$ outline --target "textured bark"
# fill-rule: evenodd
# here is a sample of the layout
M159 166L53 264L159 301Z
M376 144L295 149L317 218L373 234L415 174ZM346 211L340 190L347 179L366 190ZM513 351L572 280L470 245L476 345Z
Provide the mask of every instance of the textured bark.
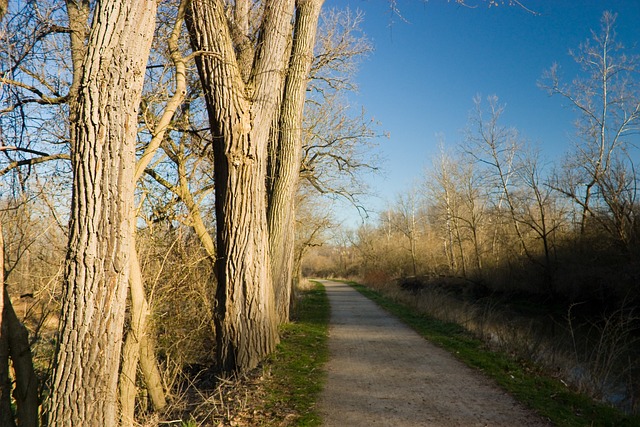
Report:
M301 133L305 96L310 68L313 61L313 52L319 16L324 0L297 0L297 5L293 44L284 91L279 122L279 136L273 158L274 165L270 179L268 217L270 254L277 313L281 324L288 321L293 275L295 239L295 210L294 201L297 190L301 159L302 145Z
M217 355L220 368L226 371L241 371L255 367L275 346L278 340L277 325L268 249L268 228L266 218L266 160L269 131L277 111L283 83L284 69L283 57L291 29L293 1L289 0L268 2L265 7L259 41L251 73L245 73L249 78L245 82L234 47L232 33L226 18L223 1L194 0L191 5L188 23L194 50L206 52L196 60L204 90L214 141L217 235L217 264L216 327Z
M87 49L86 45L89 32L89 26L90 7L89 0L66 0L67 15L69 19L71 58L73 66L72 83L68 95L68 102L74 103L77 95L82 75L82 65Z
M13 392L13 396L16 405L18 425L21 427L34 427L38 425L38 410L39 406L38 391L38 383L33 364L32 355L29 342L29 335L27 329L19 320L14 310L5 288L4 293L4 306L3 315L6 326L5 330L8 343L9 355L11 359L15 376L15 383Z
M144 74L154 28L156 2L152 0L98 2L94 14L92 27L82 68L82 75L76 102L71 105L71 154L73 174L73 186L68 249L64 280L61 326L53 379L49 421L51 426L115 426L118 422L117 387L123 328L133 224L132 218L137 117Z

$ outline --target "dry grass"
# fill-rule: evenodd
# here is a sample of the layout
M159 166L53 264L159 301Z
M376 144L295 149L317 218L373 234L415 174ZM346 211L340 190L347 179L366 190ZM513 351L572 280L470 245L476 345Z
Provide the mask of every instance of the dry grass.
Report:
M326 341L329 307L322 287L314 283L304 283L298 286L299 312L295 321L281 327L281 342L276 351L259 367L241 376L222 379L205 370L196 375L182 375L182 391L175 393L172 405L161 418L156 415L144 420L142 426L172 425L189 427L202 426L283 426L319 426L319 417L315 411L315 400L322 387L324 374L321 368L328 356Z
M175 425L180 426L243 426L287 426L288 413L279 413L275 410L265 411L268 395L266 388L270 375L268 371L260 367L240 377L234 378L217 378L217 386L210 388L205 388L193 383L183 393L178 396L162 419L156 414L141 422L143 426Z

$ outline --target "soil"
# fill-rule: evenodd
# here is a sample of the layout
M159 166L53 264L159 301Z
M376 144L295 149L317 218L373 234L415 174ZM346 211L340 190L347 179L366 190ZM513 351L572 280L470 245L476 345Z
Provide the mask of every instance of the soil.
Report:
M323 281L331 306L331 319L329 341L330 358L327 364L327 382L318 404L326 427L391 426L547 426L552 425L524 407L485 376L461 363L451 354L429 343L408 327L346 284Z

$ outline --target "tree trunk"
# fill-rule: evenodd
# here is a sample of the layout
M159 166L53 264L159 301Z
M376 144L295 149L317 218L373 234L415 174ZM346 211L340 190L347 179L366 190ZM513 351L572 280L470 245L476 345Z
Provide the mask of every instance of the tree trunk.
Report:
M217 262L216 329L218 367L225 371L241 371L254 368L278 343L277 325L268 249L268 229L266 217L266 160L269 131L278 107L283 82L284 68L282 57L287 45L293 8L292 0L266 2L258 50L249 80L245 83L235 52L223 2L194 0L191 5L188 23L194 50L207 53L197 57L196 61L203 87L214 141L214 157L217 233Z
M3 324L6 324L6 329L2 332L7 332L6 336L8 344L9 356L11 359L15 376L15 384L13 392L13 397L16 405L18 425L21 427L34 427L38 425L38 410L39 406L37 377L33 366L32 355L29 342L29 335L27 329L19 320L13 308L5 287L4 292L4 306L3 315L4 319Z
M134 426L135 402L137 394L136 377L140 351L140 342L142 337L146 332L146 322L148 309L148 305L144 296L144 291L136 249L133 243L130 250L130 271L129 284L131 303L131 320L130 328L127 334L123 348L122 364L119 381L119 387L121 411L120 417L122 426Z
M131 324L124 345L120 381L121 425L134 425L135 404L138 391L136 385L137 368L140 363L145 384L152 397L154 408L159 411L166 407L166 400L163 386L159 379L159 370L152 342L146 336L151 332L148 320L149 306L146 296L145 288L135 242L135 232L133 232L131 249L130 270ZM179 50L179 41L184 22L184 17L187 0L182 0L179 5L172 33L167 41L171 59L175 67L175 91L167 102L163 113L151 132L153 136L147 145L135 168L134 183L138 181L160 146L164 138L176 111L182 103L186 94L186 63Z
M273 173L270 180L268 215L270 255L277 313L280 323L288 323L294 263L295 233L295 208L294 204L300 170L302 143L302 121L308 77L313 59L313 52L319 16L324 0L297 0L297 5L293 45L285 84L279 123L279 138L276 142Z
M2 234L2 227L0 223L0 426L12 427L16 425L12 405L11 393L13 390L13 398L16 411L15 416L20 427L34 427L38 425L38 412L39 406L37 377L34 370L28 332L25 326L18 319L11 303L4 281L4 244ZM15 376L13 385L9 373L9 362L10 358L12 363Z
M154 408L158 411L162 411L167 405L164 389L160 372L155 354L155 343L148 333L141 337L140 346L140 366L147 390Z
M137 117L145 69L154 28L156 2L152 0L99 2L94 13L93 22L82 70L82 79L76 102L70 105L71 139L71 155L73 174L73 186L68 249L64 281L60 336L53 377L49 421L51 426L116 426L119 420L117 390L129 267L129 255L132 242L133 223L132 218Z
M8 327L4 321L0 333L0 427L15 427L15 423L11 398L12 383L9 374L9 356L8 333Z
M124 344L120 380L121 425L134 425L135 400L137 395L136 378L138 363L147 368L142 370L144 381L152 398L153 405L156 410L162 410L167 406L163 386L153 374L158 371L154 349L149 347L148 335L149 331L148 321L149 305L146 298L143 280L136 248L132 243L130 257L130 276L129 280L131 301L131 325Z
M73 71L72 76L72 82L68 94L68 102L71 104L75 103L82 77L82 64L86 54L88 34L89 31L88 26L91 10L90 5L90 0L66 0L66 6L69 24L70 51Z
M4 246L1 222L0 225L0 427L15 427L14 417L11 405L11 396L12 384L9 375L9 355L8 326L4 319L5 290L4 277Z

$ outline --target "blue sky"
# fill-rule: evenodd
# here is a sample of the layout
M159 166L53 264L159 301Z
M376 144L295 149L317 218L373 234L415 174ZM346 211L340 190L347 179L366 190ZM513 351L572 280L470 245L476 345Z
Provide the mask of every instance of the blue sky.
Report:
M450 147L462 140L465 126L476 95L497 95L506 107L503 124L516 127L524 138L541 147L546 158L551 162L569 149L575 115L559 97L551 97L537 86L544 72L555 62L559 64L567 82L577 74L577 67L567 53L589 38L591 29L599 30L602 13L607 10L617 13L617 39L633 52L640 53L640 0L522 0L523 4L539 13L535 16L516 6L489 7L479 0L469 0L468 4L479 4L474 9L443 0L397 0L405 21L390 14L387 0L328 0L325 7L347 7L365 12L363 29L374 45L375 51L361 65L357 78L359 93L351 98L355 108L364 107L368 115L381 123L381 128L390 134L390 139L380 139L380 151L385 160L381 174L367 180L377 195L363 200L375 220L377 212L420 179L438 149L439 134ZM357 212L348 206L339 206L339 217L347 219L346 223L354 227L360 222Z

